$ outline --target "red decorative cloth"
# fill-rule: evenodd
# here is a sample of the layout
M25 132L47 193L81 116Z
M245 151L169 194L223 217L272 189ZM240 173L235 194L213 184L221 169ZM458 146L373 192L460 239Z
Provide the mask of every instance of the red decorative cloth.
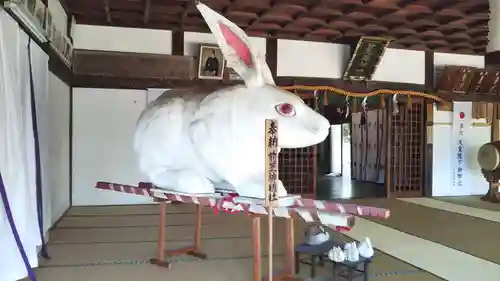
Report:
M239 212L238 210L225 208L222 207L224 202L230 202L234 204L234 200L233 199L239 195L236 193L231 193L229 194L221 200L214 206L211 208L214 210L214 214L216 215L220 212L231 213Z

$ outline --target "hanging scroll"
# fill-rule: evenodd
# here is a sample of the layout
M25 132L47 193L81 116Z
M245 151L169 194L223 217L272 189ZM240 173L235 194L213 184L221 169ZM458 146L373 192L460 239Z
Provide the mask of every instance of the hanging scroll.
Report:
M359 41L352 57L348 65L343 78L344 80L359 81L370 81L387 47L391 40L383 37L367 37L363 36Z
M271 206L272 202L277 200L278 169L278 121L273 119L266 119L265 130L265 143L266 141L265 150L265 187L266 193L265 206Z

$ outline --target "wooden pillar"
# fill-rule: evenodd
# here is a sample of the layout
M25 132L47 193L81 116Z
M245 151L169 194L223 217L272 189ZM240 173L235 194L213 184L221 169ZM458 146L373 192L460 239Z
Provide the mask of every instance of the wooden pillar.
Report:
M432 172L433 164L433 145L432 141L433 131L433 117L434 101L426 101L426 106L424 112L424 123L425 128L422 141L424 148L424 177L423 196L429 197L432 196L433 170ZM434 89L435 79L434 52L430 51L425 51L425 87L429 90Z
M389 198L391 197L393 189L392 174L393 169L392 162L392 129L393 131L392 124L392 112L394 104L390 101L386 103L386 130L385 134L386 146L385 172L385 177L386 197ZM352 136L352 130L351 133Z
M172 31L172 55L178 55L183 56L184 54L184 33L183 31L175 30L176 31Z
M278 58L277 60L278 46L278 39L273 38L270 38L266 39L266 62L268 65L274 79L276 80L277 74Z

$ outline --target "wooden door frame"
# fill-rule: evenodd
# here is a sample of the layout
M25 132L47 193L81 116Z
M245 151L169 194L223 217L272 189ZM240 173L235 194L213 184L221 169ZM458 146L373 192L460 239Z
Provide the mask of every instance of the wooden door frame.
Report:
M393 172L394 166L392 159L392 134L394 129L393 126L392 113L394 106L391 100L386 103L386 117L385 119L387 123L386 142L387 147L386 152L386 168L385 172L386 176L385 180L386 194L387 198L397 197L396 187L393 182L394 178ZM426 121L427 117L426 102L424 99L414 99L413 102L417 102L421 104L422 108L419 118L420 120L419 133L421 137L419 145L421 153L420 167L422 176L420 191L408 192L408 196L405 193L405 197L423 197L426 193L426 174L427 132L427 125ZM400 102L403 103L407 103L407 100Z

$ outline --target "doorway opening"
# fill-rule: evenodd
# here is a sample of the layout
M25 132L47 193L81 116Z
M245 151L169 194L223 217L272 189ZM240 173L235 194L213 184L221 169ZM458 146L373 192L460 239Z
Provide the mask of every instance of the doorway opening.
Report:
M330 120L331 125L330 134L324 144L328 149L321 150L326 154L323 158L328 158L329 163L318 178L318 196L330 199L367 198L387 198L387 190L385 186L385 147L387 143L386 138L386 110L373 109L365 113L353 113L346 117L342 116L340 108L330 109L326 108L330 112L324 115ZM335 117L332 111L337 112Z

